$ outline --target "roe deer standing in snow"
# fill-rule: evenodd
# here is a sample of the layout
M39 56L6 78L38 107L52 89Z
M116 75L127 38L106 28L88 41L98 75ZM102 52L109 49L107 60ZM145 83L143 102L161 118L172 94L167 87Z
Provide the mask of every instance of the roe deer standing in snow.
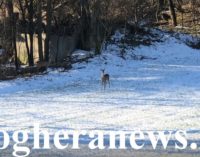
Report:
M102 87L103 87L105 91L107 85L108 83L110 88L110 75L109 74L105 74L105 69L100 70L102 71L101 78Z

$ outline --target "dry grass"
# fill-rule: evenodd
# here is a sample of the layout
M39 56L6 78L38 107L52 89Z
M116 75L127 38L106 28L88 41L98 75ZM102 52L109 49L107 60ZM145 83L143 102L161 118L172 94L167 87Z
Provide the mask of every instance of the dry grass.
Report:
M200 12L196 11L195 18L195 20L192 11L192 9L190 5L184 5L183 8L184 12L183 14L179 11L175 12L177 13L177 18L178 26L180 27L175 27L175 29L172 25L172 21L169 22L169 25L162 25L161 28L164 29L171 31L173 31L177 32L190 34L194 36L200 36Z

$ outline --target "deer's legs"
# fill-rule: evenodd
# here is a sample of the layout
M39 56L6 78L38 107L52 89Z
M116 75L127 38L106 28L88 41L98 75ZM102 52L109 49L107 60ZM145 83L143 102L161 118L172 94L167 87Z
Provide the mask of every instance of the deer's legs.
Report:
M102 80L101 85L101 90L103 90L104 89L105 91L105 84Z
M109 87L110 89L110 80L108 80Z

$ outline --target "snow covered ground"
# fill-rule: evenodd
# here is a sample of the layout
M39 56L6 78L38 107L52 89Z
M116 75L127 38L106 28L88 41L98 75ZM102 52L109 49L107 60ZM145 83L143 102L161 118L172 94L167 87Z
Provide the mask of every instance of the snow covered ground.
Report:
M48 75L42 76L36 76L32 78L22 78L12 81L0 82L0 128L4 130L11 131L30 128L35 123L40 123L43 128L53 132L59 129L77 130L102 130L106 131L113 130L120 130L129 131L139 129L146 131L149 130L174 130L181 129L190 131L192 138L199 138L200 128L200 52L187 46L181 41L172 37L168 34L164 34L164 42L155 44L151 46L142 46L132 49L126 50L129 54L126 56L127 60L124 60L118 56L120 49L117 45L109 45L107 50L102 55L92 59L87 63L82 63L74 65L72 71L61 73L57 71L50 71ZM105 92L101 90L100 81L100 69L105 68L107 72L111 75L111 88L106 90ZM148 60L137 61L132 59L133 53L147 56L151 58L157 58L156 60L146 59Z

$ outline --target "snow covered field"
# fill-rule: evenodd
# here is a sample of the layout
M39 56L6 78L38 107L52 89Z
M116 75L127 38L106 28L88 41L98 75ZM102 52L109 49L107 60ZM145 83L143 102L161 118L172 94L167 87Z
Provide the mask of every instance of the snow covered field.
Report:
M36 76L32 78L23 78L12 81L0 82L0 128L4 130L11 131L22 129L27 129L33 126L34 123L40 123L43 128L53 132L59 129L77 130L102 130L106 131L113 130L120 130L129 131L139 129L146 131L149 130L174 130L181 129L190 131L191 135L190 138L200 139L199 135L200 131L200 52L189 47L179 40L166 34L164 36L165 42L155 44L149 47L143 46L133 49L128 50L129 55L126 56L127 60L124 60L118 56L120 50L117 45L109 45L108 50L103 53L103 55L92 59L87 63L82 63L74 65L73 69L68 72L61 73L57 71L50 71L48 75L42 76ZM105 68L111 76L111 88L106 90L105 92L101 90L100 81L100 69ZM155 60L148 59L141 61L132 60L132 53L139 55L144 55L153 58L158 58Z

